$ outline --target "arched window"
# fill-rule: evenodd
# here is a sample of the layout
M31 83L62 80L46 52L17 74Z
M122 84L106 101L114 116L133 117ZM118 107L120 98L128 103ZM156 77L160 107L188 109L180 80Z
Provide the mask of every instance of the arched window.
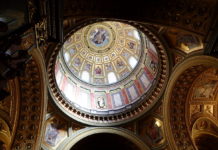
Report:
M108 83L113 83L117 81L117 79L114 73L115 72L112 72L108 73Z
M132 55L129 59L129 63L132 69L133 68L136 66L137 62L137 61Z
M59 86L62 80L63 75L61 71L59 70L58 70L55 77L56 77L57 86L58 84Z
M77 100L77 104L78 104L83 107L88 108L89 106L90 99L90 95L88 93L84 92L81 91Z
M83 71L81 77L82 80L88 82L89 82L90 78L89 72L85 71Z
M66 85L63 92L64 92L65 96L71 101L75 101L75 97L74 93L75 95L75 91L74 87L70 82L69 80L66 84Z
M135 37L138 41L139 40L141 39L137 30L134 30L133 33L134 39Z
M69 62L70 58L70 56L68 52L65 52L64 54L64 58L66 62Z

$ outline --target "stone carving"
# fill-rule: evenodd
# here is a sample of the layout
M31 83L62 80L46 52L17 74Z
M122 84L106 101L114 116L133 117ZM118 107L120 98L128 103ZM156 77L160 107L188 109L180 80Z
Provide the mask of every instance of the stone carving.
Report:
M47 28L47 22L46 18L43 18L41 21L36 24L35 25L36 41L38 49L40 47L46 49L43 47L47 47L47 43L48 45L47 41L48 37Z
M200 105L191 105L190 108L190 112L192 116L194 114L200 112Z
M204 105L204 112L209 114L212 115L213 115L213 110L214 106L212 105Z

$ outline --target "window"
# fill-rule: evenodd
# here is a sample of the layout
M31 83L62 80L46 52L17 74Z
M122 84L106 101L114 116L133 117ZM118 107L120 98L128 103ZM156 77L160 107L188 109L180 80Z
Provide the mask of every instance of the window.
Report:
M114 73L115 72L111 72L109 73L108 74L108 81L109 83L113 83L117 81L117 79Z
M71 101L75 101L75 97L74 94L75 90L74 87L70 82L69 80L66 84L66 87L64 89L64 91L63 91L67 98Z
M132 55L129 59L129 63L132 69L136 66L137 62L137 61Z
M78 100L77 98L77 103L81 106L87 108L88 108L89 103L90 99L89 100L90 96L88 93L81 91Z
M58 71L55 77L56 77L56 81L58 86L60 85L63 75L61 71L59 69Z
M133 36L138 40L140 40L141 39L139 35L138 31L134 30L133 32Z
M70 56L68 52L65 52L64 54L64 58L66 62L69 62L70 58Z
M81 77L82 80L88 82L89 82L90 78L89 73L87 71L83 71Z

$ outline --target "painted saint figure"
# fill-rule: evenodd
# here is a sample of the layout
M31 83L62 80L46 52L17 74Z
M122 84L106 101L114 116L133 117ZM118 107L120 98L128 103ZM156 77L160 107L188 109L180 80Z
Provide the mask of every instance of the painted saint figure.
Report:
M100 109L105 108L106 104L105 106L105 101L103 97L98 97L97 100L98 108L102 108Z
M56 145L57 139L59 133L58 129L57 129L55 124L52 123L48 125L46 129L46 133L45 140L49 145L54 146Z
M100 75L102 72L101 68L100 68L98 65L96 69L95 67L95 73L96 75Z
M89 71L91 70L91 64L87 63L85 66L85 69Z
M90 38L93 43L97 45L103 44L105 41L108 35L107 36L107 31L102 28L97 28L96 30L91 33L91 37Z
M152 60L151 59L150 66L151 68L155 73L157 69L157 64Z
M150 138L153 143L159 143L163 138L161 131L161 127L160 127L157 125L155 120L151 120L153 121L149 123L146 133L149 138Z
M128 45L130 49L134 49L135 43L131 42L129 42Z
M116 61L118 68L120 68L124 67L124 63L120 60L117 60L117 63Z
M107 71L109 71L113 70L113 68L111 64L106 64L105 67Z
M81 61L80 58L75 58L74 63L75 66L78 67L81 65Z

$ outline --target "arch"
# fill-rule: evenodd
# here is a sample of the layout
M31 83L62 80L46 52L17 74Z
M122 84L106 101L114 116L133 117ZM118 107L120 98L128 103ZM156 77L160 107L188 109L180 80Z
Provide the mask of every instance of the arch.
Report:
M107 133L114 134L118 135L127 139L137 146L140 150L150 150L150 148L141 140L133 133L127 130L119 128L107 127L89 127L91 128L86 128L78 131L73 134L61 144L58 146L57 150L68 150L76 144L76 143L85 138L88 136L101 133Z
M137 64L138 61L132 56L131 56L128 61L130 66L132 67L130 68L134 68Z
M27 70L24 77L20 78L20 83L26 83L24 84L20 84L21 86L21 98L22 102L20 106L20 108L24 108L27 104L29 108L35 108L33 109L28 109L24 111L20 111L19 119L18 117L19 126L21 124L26 125L20 128L17 128L16 134L14 140L13 140L11 149L24 149L24 147L29 147L33 149L39 149L41 142L43 132L40 132L44 129L43 125L45 121L45 116L47 108L47 84L48 80L47 79L45 62L43 58L44 58L42 52L35 48L30 51L29 51L32 56L32 58L28 64L27 65ZM30 122L31 124L30 128L25 128L25 126L29 126ZM31 135L32 139L29 138L29 135ZM33 143L34 144L29 144L29 142ZM20 138L22 138L22 143L20 139ZM25 117L23 117L24 115L25 113Z
M209 134L214 136L218 138L218 130L217 132L218 127L217 124L218 126L218 121L216 120L212 120L211 118L205 117L201 117L199 118L195 121L193 126L192 127L192 135L193 139L194 139L202 134ZM204 124L201 123L203 122Z
M196 148L191 138L189 125L187 127L188 122L186 112L185 105L187 101L187 97L190 87L189 85L193 83L197 76L205 70L209 68L218 68L218 60L215 58L208 56L194 56L190 58L188 58L181 63L176 65L176 66L169 80L164 97L163 108L165 118L164 119L164 128L166 135L167 138L169 142L169 146L173 149L180 149L184 148L189 149L196 149Z
M10 149L12 137L11 138L11 133L8 125L1 117L0 119L0 123L1 127L0 132L0 143L1 141L0 146L0 148L2 148L1 145L2 146L8 150Z
M81 75L81 79L84 81L89 82L90 78L90 76L89 72L85 71L83 71Z
M69 62L70 58L70 54L67 52L64 53L64 58L66 62Z
M146 113L149 109L150 110L159 99L162 95L165 89L169 75L169 67L168 54L165 50L165 45L162 44L162 39L157 35L144 26L136 22L122 20L122 22L132 25L143 33L148 37L155 46L157 50L158 54L158 58L161 58L156 69L162 73L150 74L149 78L153 81L155 81L149 88L141 86L141 88L145 88L146 90L138 91L141 96L139 100L143 102L139 105L135 105L135 103L130 107L122 107L116 108L116 111L110 112L110 109L101 109L96 110L101 113L94 114L89 112L96 112L90 110L95 109L95 105L89 105L94 107L90 108L76 107L75 103L71 103L64 97L56 83L54 71L55 71L56 63L58 61L59 53L63 45L58 43L54 48L52 52L48 55L49 61L47 65L48 69L49 86L48 86L51 96L55 103L60 109L62 111L71 118L83 123L96 126L109 126L118 125L135 119ZM118 73L115 72L116 77L122 77L125 82L129 84L128 86L124 82L119 82L111 84L109 92L112 96L116 92L122 91L123 89L130 90L136 88L141 84L140 82L134 81L141 77L143 78L143 75L148 73L145 69L141 69L145 66L141 65L141 66L135 68L135 71L131 74L137 77L131 79L132 82L129 82L129 78L126 77L126 69L124 68ZM76 31L90 24L95 23L101 21L113 21L108 19L91 19L85 23L80 25L75 26L65 37L66 40L70 38ZM90 84L84 83L78 78L70 77L71 80L77 82L82 85L81 88L86 89L89 93L89 87L96 86ZM100 83L103 76L99 75L94 75L96 81ZM70 73L75 72L77 71L68 69L63 70ZM127 69L131 68L129 67L128 58L124 60L128 65ZM113 97L106 96L106 100L107 99L110 98L113 104ZM108 87L108 85L101 85L100 84L101 88ZM81 67L85 67L87 62L84 62ZM115 66L112 64L115 70L116 70L119 65ZM109 72L105 72L106 79ZM121 114L119 112L123 111L125 109L125 113ZM112 114L109 116L103 114L103 113ZM127 86L120 86L121 83L126 85ZM106 69L106 65L101 67ZM126 115L126 113L129 113L132 115ZM133 97L127 96L128 99ZM112 72L110 69L106 71ZM142 59L145 59L145 54ZM106 95L109 93L106 90ZM141 83L144 84L147 85L147 83ZM130 87L132 89L126 89ZM119 88L114 87L115 85ZM59 62L62 63L65 65L63 62ZM80 76L81 74L77 74ZM91 76L90 79L92 81ZM154 88L150 88L152 86ZM122 119L118 118L122 117ZM59 60L62 61L62 59ZM90 76L92 72L91 71ZM146 92L146 94L143 93Z
M117 81L117 80L116 76L114 72L109 72L108 75L108 81L109 83L113 83Z

